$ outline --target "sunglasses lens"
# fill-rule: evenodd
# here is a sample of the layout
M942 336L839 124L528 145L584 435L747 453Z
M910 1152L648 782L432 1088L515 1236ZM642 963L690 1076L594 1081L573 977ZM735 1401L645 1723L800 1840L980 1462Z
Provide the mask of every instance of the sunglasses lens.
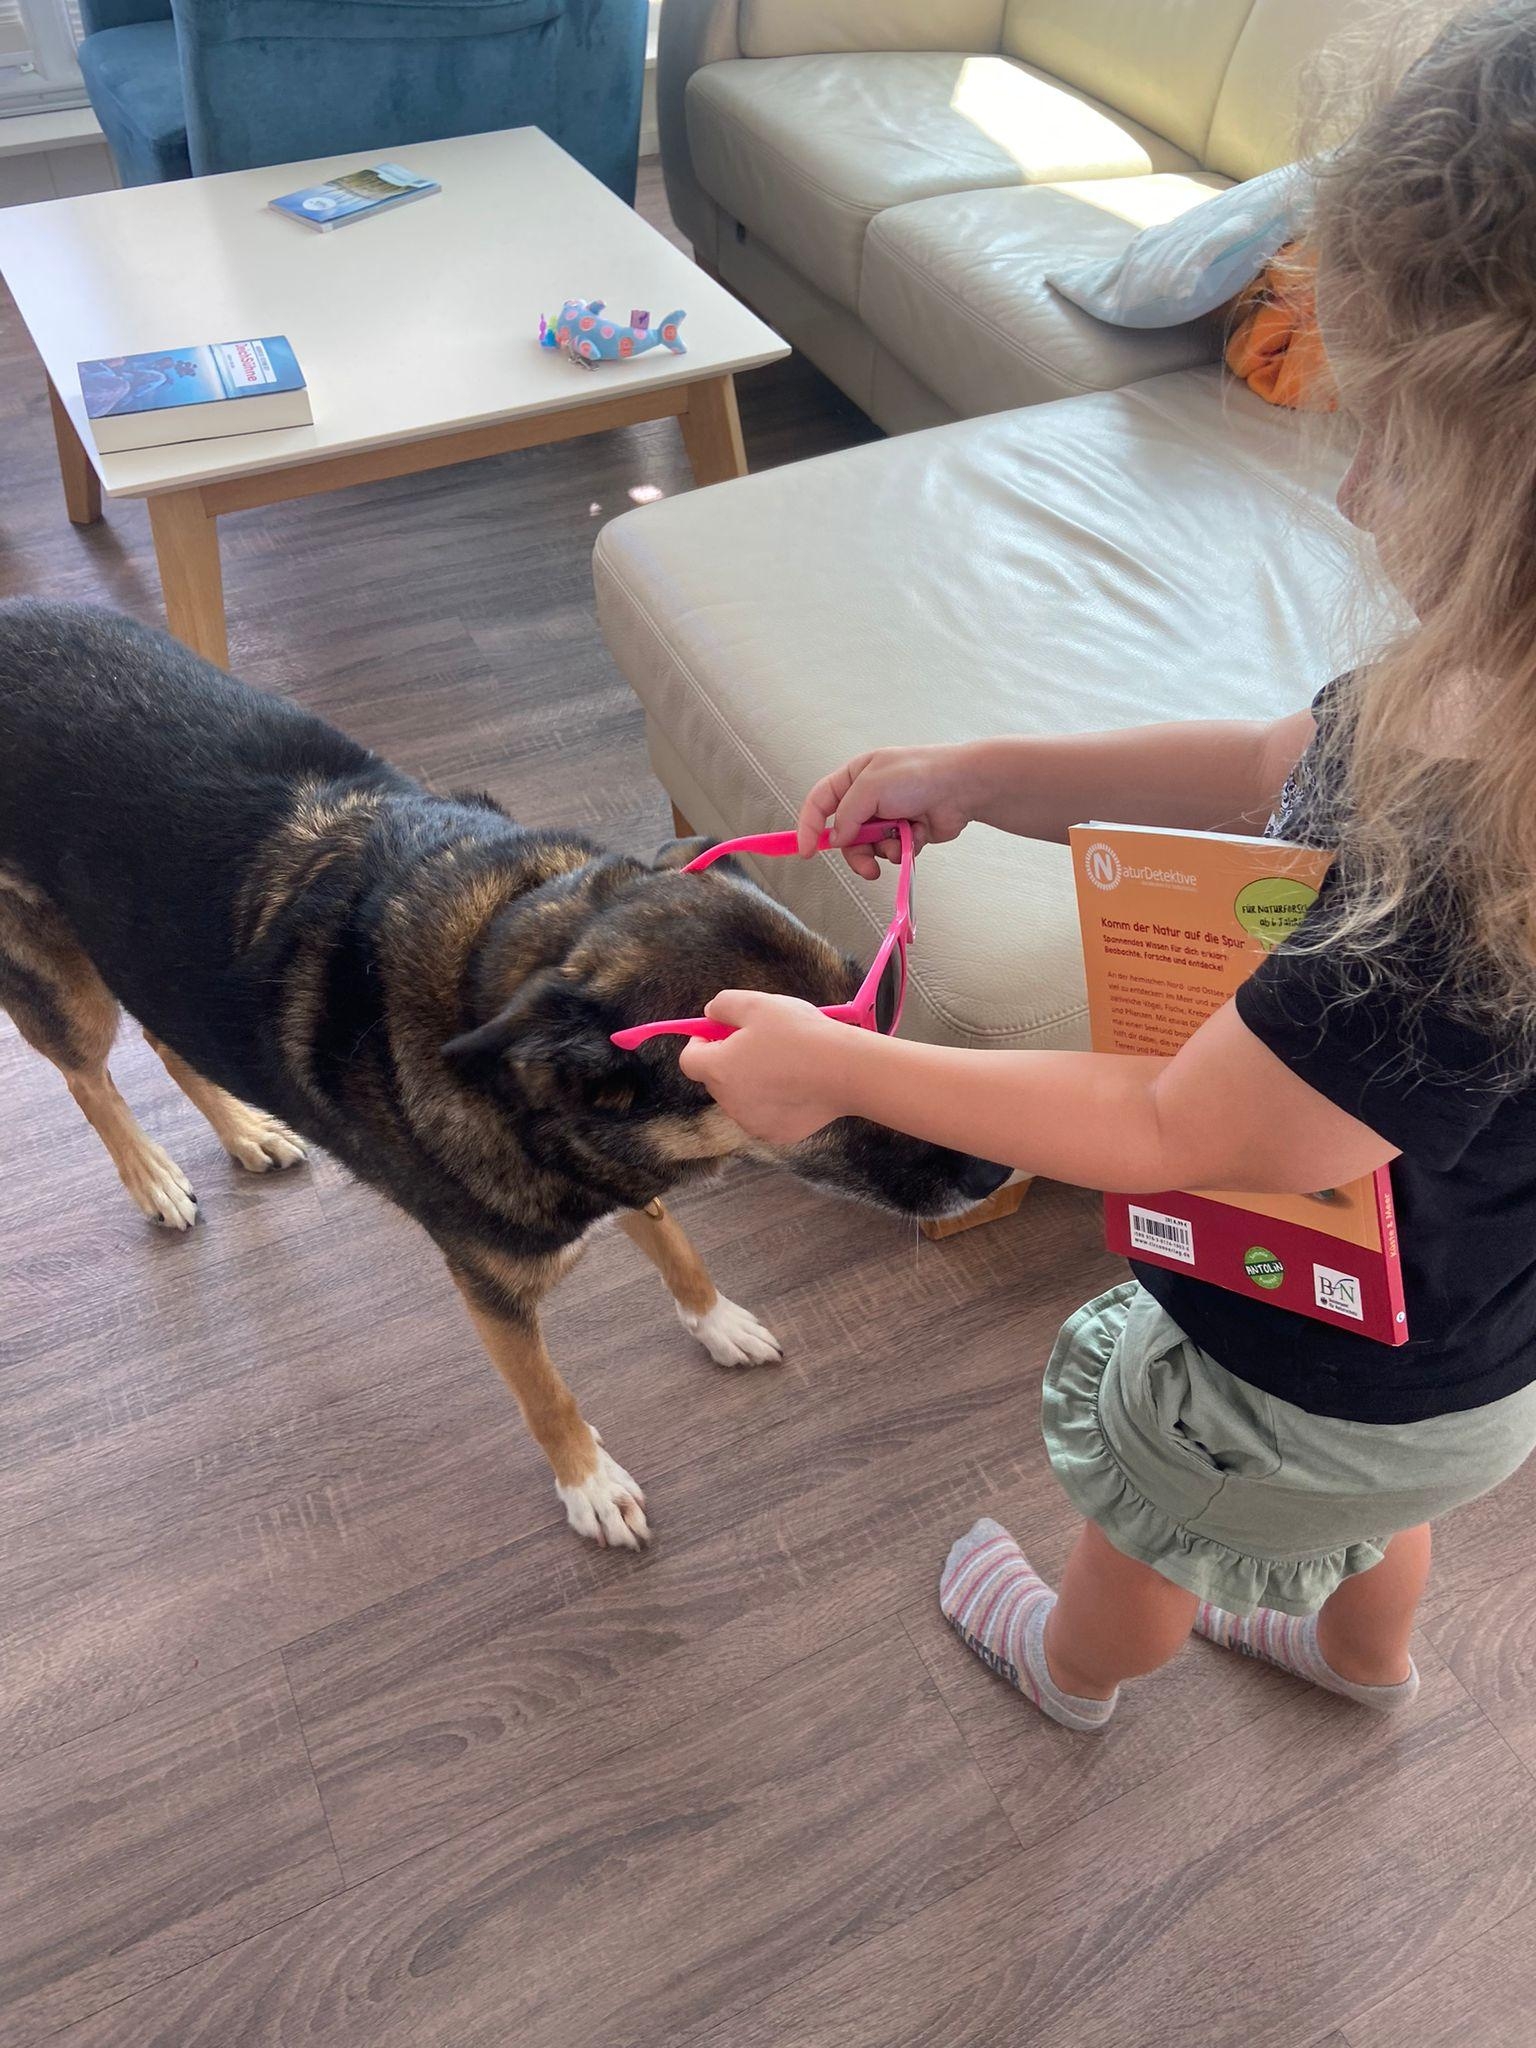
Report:
M905 966L903 950L899 947L894 947L882 971L875 997L875 1017L878 1030L887 1035L894 1031L900 1011L905 978Z

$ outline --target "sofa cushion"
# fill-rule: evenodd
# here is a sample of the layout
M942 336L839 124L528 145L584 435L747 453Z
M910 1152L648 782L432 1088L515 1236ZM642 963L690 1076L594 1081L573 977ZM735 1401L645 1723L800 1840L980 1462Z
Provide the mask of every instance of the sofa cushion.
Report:
M871 223L865 245L859 311L875 338L958 413L992 412L1120 385L1218 357L1220 336L1210 320L1137 333L1105 324L1064 299L1044 279L1065 263L1117 259L1141 228L1174 217L1227 186L1212 174L1159 173L1148 176L947 195L888 210Z
M1343 658L1328 638L1352 552L1332 498L1345 459L1298 432L1296 423L1203 367L1125 389L930 430L677 497L621 517L604 529L595 552L599 610L608 643L647 710L656 758L700 829L742 831L786 825L815 778L860 749L886 743L1121 726L1150 719L1279 714L1302 707ZM956 843L921 856L908 1031L922 1038L990 1045L1059 1046L1085 1042L1082 968L1066 850L973 828ZM888 891L859 884L839 861L759 863L762 884L850 951L868 958L887 914Z
M1376 0L1254 0L1249 18L1238 40L1215 107L1203 161L1234 179L1244 180L1284 164L1296 155L1296 137L1305 75L1319 50L1355 24ZM1450 12L1455 0L1438 0L1443 12Z
M1008 0L1001 48L1067 83L1094 94L1150 126L1198 158L1202 156L1226 67L1252 8L1251 0L1094 0Z
M728 61L695 72L686 91L688 134L695 170L706 191L731 215L850 311L856 309L864 237L870 218L889 207L951 191L1199 167L1183 152L1086 96L1004 58L927 53L880 53Z
M741 54L748 58L765 58L814 52L929 49L995 52L999 46L1004 0L740 0L738 31Z

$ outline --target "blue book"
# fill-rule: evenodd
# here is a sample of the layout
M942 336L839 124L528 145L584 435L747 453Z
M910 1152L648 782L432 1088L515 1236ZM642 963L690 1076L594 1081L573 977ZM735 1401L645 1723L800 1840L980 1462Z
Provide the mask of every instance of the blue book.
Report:
M348 172L326 182L270 200L269 207L318 231L327 231L354 220L372 216L440 191L438 182L390 162Z
M98 449L105 454L250 431L311 424L312 412L303 374L287 338L276 336L89 360L77 364L86 411Z

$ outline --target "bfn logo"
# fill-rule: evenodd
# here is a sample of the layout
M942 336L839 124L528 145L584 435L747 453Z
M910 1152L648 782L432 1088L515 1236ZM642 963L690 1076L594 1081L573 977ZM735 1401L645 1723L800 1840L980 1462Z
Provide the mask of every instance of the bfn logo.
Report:
M1364 1321L1364 1310L1361 1293L1361 1284L1358 1277L1314 1263L1314 1297L1316 1306L1358 1321Z
M1105 842L1095 842L1087 848L1084 857L1085 872L1090 882L1101 891L1111 891L1119 885L1122 877L1121 862L1115 850Z

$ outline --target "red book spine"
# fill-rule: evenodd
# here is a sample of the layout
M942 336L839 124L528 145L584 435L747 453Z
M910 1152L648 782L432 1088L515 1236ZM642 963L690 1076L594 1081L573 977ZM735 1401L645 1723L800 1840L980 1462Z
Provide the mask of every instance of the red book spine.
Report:
M1392 1341L1399 1343L1407 1341L1407 1316L1391 1170L1389 1164L1377 1170L1374 1176L1377 1199L1377 1210L1388 1302L1395 1334Z

